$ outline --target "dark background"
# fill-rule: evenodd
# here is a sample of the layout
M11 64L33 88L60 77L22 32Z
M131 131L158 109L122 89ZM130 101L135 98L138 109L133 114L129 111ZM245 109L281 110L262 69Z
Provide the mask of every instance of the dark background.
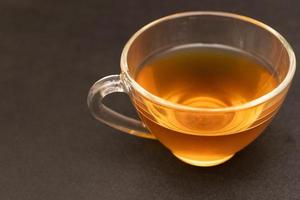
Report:
M187 165L176 159L158 142L134 137L117 131L98 122L90 116L86 103L86 97L90 86L98 79L107 75L119 73L119 60L121 51L128 38L141 26L157 18L177 12L196 10L213 10L233 12L253 17L270 25L283 34L294 48L296 55L300 54L300 4L297 0L291 1L268 0L246 1L218 1L204 0L186 1L182 0L116 1L91 0L87 1L63 0L55 1L51 0L0 0L0 125L0 200L80 200L131 199L249 199L300 199L300 157L299 94L299 71L297 71L288 97L279 114L261 137L227 163L213 168L199 168ZM107 102L121 112L135 115L126 95L112 95Z

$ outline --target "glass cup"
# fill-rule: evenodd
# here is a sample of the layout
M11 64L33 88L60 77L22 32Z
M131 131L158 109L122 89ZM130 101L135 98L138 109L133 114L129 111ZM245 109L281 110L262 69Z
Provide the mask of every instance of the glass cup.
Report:
M256 20L244 16L221 12L202 12L198 11L175 14L154 21L143 27L132 36L124 47L121 57L121 74L108 76L101 79L92 86L87 99L89 108L93 116L100 121L112 127L130 134L146 138L157 139L178 158L187 163L198 166L212 166L220 164L228 160L236 153L245 147L261 134L279 109L287 93L296 68L295 55L290 45L279 33L270 27ZM240 105L220 108L191 107L170 102L150 93L138 84L134 78L141 63L151 55L158 51L182 45L194 43L224 45L236 48L258 57L271 66L271 70L278 79L278 85L270 92L258 98ZM142 121L130 118L118 113L107 107L101 102L106 95L115 92L123 92L128 94ZM181 126L171 123L175 120L189 121L189 127ZM210 126L210 129L202 129L201 126Z

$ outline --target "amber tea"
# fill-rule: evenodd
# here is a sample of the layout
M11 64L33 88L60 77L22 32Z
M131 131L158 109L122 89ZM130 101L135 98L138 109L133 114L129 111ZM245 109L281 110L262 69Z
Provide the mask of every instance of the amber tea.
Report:
M236 49L224 46L215 46L217 45L206 46L194 44L190 45L179 46L156 54L148 58L139 68L134 79L145 89L149 92L163 99L173 103L196 108L216 109L235 106L243 104L255 99L269 92L277 86L278 82L275 74L265 62L251 55ZM189 113L171 110L161 112L159 108L149 101L144 100L142 108L136 100L135 105L139 112L140 116L146 125L155 136L179 158L189 163L199 165L213 165L217 162L222 162L228 159L236 152L241 149L255 139L267 125L270 119L259 121L263 105L256 106L243 111L224 113L209 114L205 112L205 109L201 112ZM206 163L191 163L195 160L200 160ZM151 117L147 114L151 112Z

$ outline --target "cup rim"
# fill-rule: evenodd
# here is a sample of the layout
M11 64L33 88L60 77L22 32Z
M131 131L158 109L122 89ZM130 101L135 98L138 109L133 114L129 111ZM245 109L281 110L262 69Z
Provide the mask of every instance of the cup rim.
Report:
M292 79L295 73L296 67L296 60L294 52L292 48L285 38L281 34L271 27L259 21L246 16L226 12L212 11L191 11L187 12L178 13L166 16L153 21L142 27L137 32L133 34L124 47L121 56L120 64L122 73L125 75L130 85L141 94L148 99L152 101L157 104L174 109L179 110L193 111L212 112L227 112L245 109L247 109L263 103L267 101L277 95L281 92L288 86ZM221 108L208 108L194 107L178 104L164 99L153 94L149 92L140 85L129 75L128 70L127 58L129 49L134 41L139 36L145 31L150 28L162 22L178 18L190 16L199 16L204 15L209 16L209 15L232 18L240 20L251 23L264 29L272 34L282 43L288 54L289 60L289 69L283 81L275 88L269 92L260 97L240 105L232 106Z

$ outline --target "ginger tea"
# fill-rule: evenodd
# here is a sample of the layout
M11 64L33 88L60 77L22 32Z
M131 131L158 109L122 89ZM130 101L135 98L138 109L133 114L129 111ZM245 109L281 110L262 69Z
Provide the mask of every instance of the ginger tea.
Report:
M278 82L276 76L264 62L254 56L233 48L215 45L207 46L194 44L181 46L157 53L143 62L137 71L135 79L143 88L154 95L174 104L187 106L193 108L204 108L204 111L187 112L180 110L165 109L163 111L146 99L141 104L137 99L134 103L139 112L141 119L154 135L179 158L191 164L202 165L214 165L219 162L223 162L232 157L235 152L243 148L257 137L270 121L270 117L261 118L264 105L260 105L241 111L222 112L221 109L241 105L251 101L269 92L277 86ZM205 109L213 109L217 112L206 113Z

